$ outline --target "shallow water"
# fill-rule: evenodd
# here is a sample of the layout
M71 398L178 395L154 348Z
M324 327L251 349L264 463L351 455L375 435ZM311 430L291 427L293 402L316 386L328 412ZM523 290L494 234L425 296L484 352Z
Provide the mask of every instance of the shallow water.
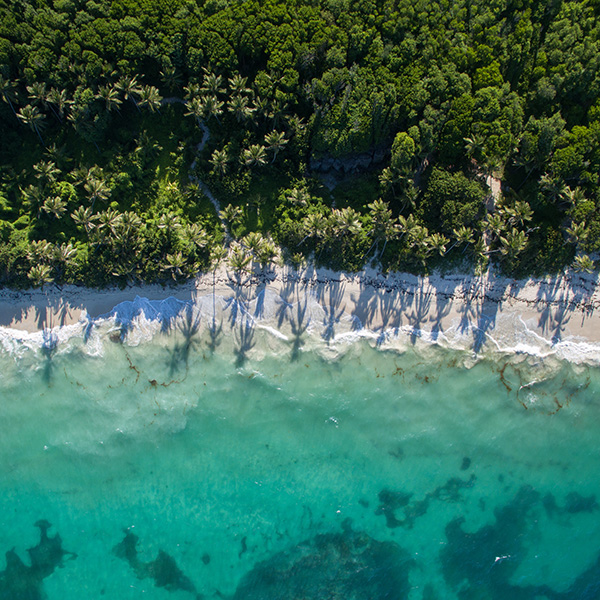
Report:
M600 581L600 544L599 495L600 369L526 355L498 354L475 358L468 352L416 344L401 352L373 348L363 339L332 353L294 347L262 330L239 352L225 334L217 348L202 328L187 338L176 330L133 345L106 331L45 347L5 351L0 357L0 551L14 550L0 579L0 598L158 598L228 597L243 598L494 598L597 598ZM26 551L40 543L39 519L52 523L47 535L60 534L63 549L78 556L56 554L45 574Z

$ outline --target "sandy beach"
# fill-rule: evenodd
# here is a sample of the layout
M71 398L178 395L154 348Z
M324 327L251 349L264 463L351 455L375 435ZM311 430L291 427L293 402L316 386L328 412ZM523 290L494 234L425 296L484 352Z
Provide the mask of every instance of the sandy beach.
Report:
M256 324L277 329L284 335L300 336L307 331L317 334L330 345L351 332L370 332L380 344L400 334L436 341L462 339L461 345L477 352L486 347L527 351L529 343L549 349L567 343L600 344L600 292L596 279L588 275L572 274L533 280L512 280L489 273L479 277L456 274L442 276L420 277L403 273L383 274L371 269L355 274L336 273L325 269L308 268L298 271L279 266L267 272L235 274L223 267L184 284L175 286L146 285L96 290L73 286L48 286L44 290L0 291L0 327L18 332L39 332L109 315L116 305L133 301L136 297L157 302L172 297L189 305L202 305L202 312L215 314L217 304L221 315L226 312L232 326L244 314L247 327Z

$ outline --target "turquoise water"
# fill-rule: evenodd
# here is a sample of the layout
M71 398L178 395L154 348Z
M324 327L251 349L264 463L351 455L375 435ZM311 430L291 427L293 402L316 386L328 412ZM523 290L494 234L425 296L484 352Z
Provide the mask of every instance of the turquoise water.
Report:
M600 496L600 369L522 355L499 355L474 359L468 352L416 345L401 352L374 348L360 340L332 354L267 342L257 335L242 353L225 333L216 345L202 328L186 338L174 330L137 345L122 343L112 334L0 354L0 551L9 552L0 577L0 598L157 598L229 597L240 598L470 598L597 598L600 581L600 521L597 500Z

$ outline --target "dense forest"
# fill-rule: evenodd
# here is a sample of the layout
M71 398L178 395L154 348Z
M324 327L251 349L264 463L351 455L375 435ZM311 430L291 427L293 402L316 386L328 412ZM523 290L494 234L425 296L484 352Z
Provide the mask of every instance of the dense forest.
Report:
M439 269L485 270L490 263L512 277L557 272L568 266L591 273L600 243L600 1L587 0L0 0L0 284L15 286L41 285L53 281L102 285L112 282L182 280L227 259L233 271L265 267L275 259L355 271L370 263L387 269L423 272Z

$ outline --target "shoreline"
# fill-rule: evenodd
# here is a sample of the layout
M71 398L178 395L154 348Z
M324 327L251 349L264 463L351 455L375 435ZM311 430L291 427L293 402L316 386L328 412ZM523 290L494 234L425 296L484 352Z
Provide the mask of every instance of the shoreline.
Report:
M167 299L176 299L166 318L172 319L183 306L196 306L202 315L228 321L232 330L245 317L245 327L257 326L275 331L285 338L317 333L328 346L347 338L348 334L369 335L380 345L401 334L438 343L454 343L460 338L460 346L478 353L486 348L529 352L552 351L564 344L588 344L595 359L600 360L600 287L593 276L574 274L526 280L512 280L489 272L481 276L453 274L422 277L401 273L382 274L373 269L351 274L310 267L297 271L287 267L276 267L263 273L244 273L238 276L223 268L175 286L145 285L101 289L67 286L25 291L0 290L0 329L9 334L24 336L77 324L92 323L117 313L117 320L130 319L142 315L147 318L165 318L158 306ZM144 302L152 309L143 309Z

